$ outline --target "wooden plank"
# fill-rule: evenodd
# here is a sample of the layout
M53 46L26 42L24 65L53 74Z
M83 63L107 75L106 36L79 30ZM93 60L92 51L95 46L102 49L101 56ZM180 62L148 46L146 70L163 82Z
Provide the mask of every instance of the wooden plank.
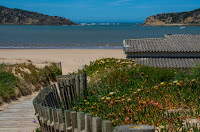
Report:
M80 76L80 97L84 98L84 78L82 77L84 77L82 73Z
M76 85L75 78L72 78L72 83L73 95L74 100L76 103L77 99L76 88Z
M103 120L105 121L102 121L102 132L112 132L111 121L107 120Z
M65 130L65 126L63 118L63 114L62 109L57 109L57 114L59 127L59 132L65 132L66 128Z
M72 126L71 122L70 111L69 110L65 110L64 112L65 118L65 123L66 131L68 132L72 132Z
M73 100L73 98L72 93L70 80L66 80L67 88L68 92L68 96L70 99L70 104Z
M72 101L71 99L72 102L75 101L75 97L74 84L73 79L72 77L69 81L70 83L70 87L69 87L71 92L70 94L72 97Z
M49 128L50 132L53 132L54 128L53 125L54 127L53 121L52 110L53 109L48 107L47 110L48 121L47 122L47 126L49 126Z
M79 74L76 74L75 80L76 82L75 81L76 85L76 90L77 96L80 96L80 78Z
M92 120L92 132L102 132L102 122L100 121L102 121L100 117L93 117Z
M78 132L80 132L84 130L85 128L85 116L84 112L77 112L77 122Z
M44 107L44 114L45 112L44 116L44 120L45 130L48 132L50 131L50 128L47 124L49 119L47 118L49 118L48 113L48 107Z
M65 99L66 100L65 98L64 87L59 87L61 99L62 99L62 105L64 109L67 109L66 105L67 106Z
M75 132L77 128L77 112L76 111L72 111L71 113L72 127L72 132Z
M66 109L69 109L70 105L69 96L68 90L67 81L65 79L64 83L65 81L64 89L64 93L66 105Z
M55 96L57 104L58 104L58 108L62 107L61 106L61 99L58 94L58 92L55 84L52 85L53 87L52 86L53 90L53 95Z
M59 130L59 125L57 115L57 109L52 109L53 120L54 124L54 131L57 132L55 131Z
M85 113L85 132L92 132L92 114L91 113L87 113L86 115Z

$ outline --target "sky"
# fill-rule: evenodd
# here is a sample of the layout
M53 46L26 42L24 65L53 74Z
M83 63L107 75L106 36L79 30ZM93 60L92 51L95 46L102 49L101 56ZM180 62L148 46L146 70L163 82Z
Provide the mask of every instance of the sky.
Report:
M102 23L106 22L125 22L123 23L130 22L142 22L149 16L164 13L190 11L195 9L200 8L200 0L0 0L0 6L5 6L9 8L16 8L40 13L53 16L59 16L64 17L71 20L76 23L89 22L98 22Z

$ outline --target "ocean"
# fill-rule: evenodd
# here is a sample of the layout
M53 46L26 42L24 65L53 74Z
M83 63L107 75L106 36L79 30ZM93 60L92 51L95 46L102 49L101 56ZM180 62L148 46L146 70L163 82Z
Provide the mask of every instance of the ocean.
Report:
M169 27L160 27L142 26L138 26L142 23L81 23L80 25L74 26L50 26L28 25L0 25L0 48L3 49L66 49L123 49L123 39L129 39L150 38L155 38L164 37L164 34L200 34L200 27L186 27L180 28L179 26Z

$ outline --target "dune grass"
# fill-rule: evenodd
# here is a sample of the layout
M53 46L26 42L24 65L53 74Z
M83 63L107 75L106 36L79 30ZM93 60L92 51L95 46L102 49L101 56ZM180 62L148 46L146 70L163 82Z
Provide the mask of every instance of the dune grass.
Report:
M56 81L56 76L62 74L60 69L54 64L53 63L50 65L43 68L38 68L30 62L31 63L26 64L26 63L10 65L6 65L2 64L0 66L0 104L7 102L13 99L15 99L21 96L21 95L25 96L31 94L31 93L40 89L45 86L49 85L50 82Z

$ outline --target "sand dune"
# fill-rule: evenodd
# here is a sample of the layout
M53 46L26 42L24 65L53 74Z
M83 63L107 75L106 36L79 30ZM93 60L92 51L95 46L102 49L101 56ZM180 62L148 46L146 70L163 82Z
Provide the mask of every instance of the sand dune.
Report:
M94 61L97 59L108 57L121 58L125 58L125 54L124 54L122 49L0 49L0 63L18 63L27 62L27 60L31 60L32 62L38 66L42 66L49 62L61 62L62 64L63 74L67 74L68 72L72 72L78 70L76 69L82 68L82 65L89 64L90 61Z

